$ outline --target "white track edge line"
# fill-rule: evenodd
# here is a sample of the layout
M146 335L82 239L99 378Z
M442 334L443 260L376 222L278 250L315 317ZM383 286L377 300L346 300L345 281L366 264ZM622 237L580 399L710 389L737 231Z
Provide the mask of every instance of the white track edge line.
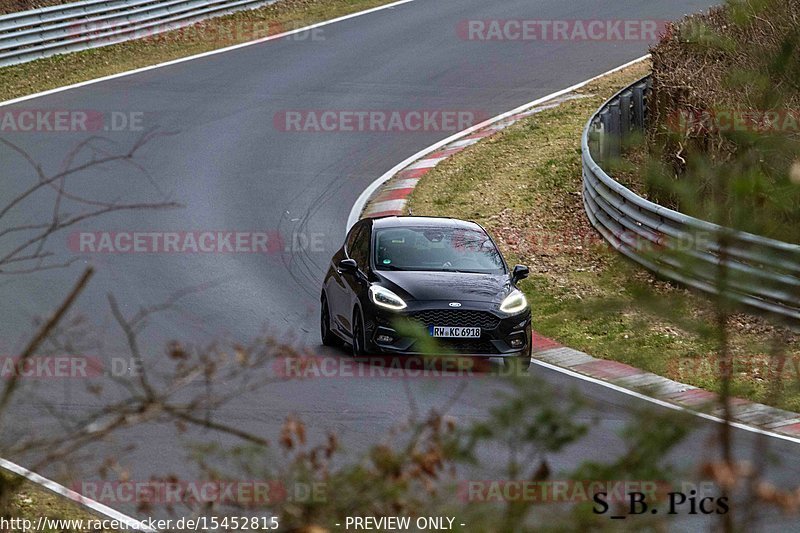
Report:
M152 533L158 533L155 529L150 528L146 524L124 514L67 488L53 481L12 462L5 459L0 458L0 468L4 469L13 473L83 506L95 512L124 524L130 529Z
M615 68L569 87L517 107L509 111L489 119L455 134L426 148L406 159L392 168L370 184L361 194L356 201L351 210L347 221L346 232L358 221L368 201L377 189L396 174L418 160L440 148L470 134L483 129L495 123L540 104L581 88L590 83L605 76L609 75L650 58L650 53Z
M532 363L563 374L611 389L618 392L667 408L674 410L688 413L701 418L719 423L725 423L724 419L716 416L691 409L684 406L649 396L613 383L579 373L575 371L533 358ZM791 442L795 444L800 444L800 438L797 438L748 425L739 422L731 421L730 425L735 428Z
M346 15L282 33L226 47L168 61L102 77L89 80L12 99L0 103L1 107L89 85L111 80L181 63L231 51L279 39L296 34L387 9L393 8L415 0L400 0L395 2Z

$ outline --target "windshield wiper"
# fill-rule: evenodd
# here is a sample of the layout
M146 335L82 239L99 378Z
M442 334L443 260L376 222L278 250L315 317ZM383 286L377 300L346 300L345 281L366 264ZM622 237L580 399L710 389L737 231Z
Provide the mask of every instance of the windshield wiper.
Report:
M398 267L394 265L380 265L377 270L382 270L401 271L406 271L406 269Z
M430 270L428 271L439 272L447 272L460 273L481 274L493 274L489 271L481 271L467 270L448 268L441 268L443 269Z

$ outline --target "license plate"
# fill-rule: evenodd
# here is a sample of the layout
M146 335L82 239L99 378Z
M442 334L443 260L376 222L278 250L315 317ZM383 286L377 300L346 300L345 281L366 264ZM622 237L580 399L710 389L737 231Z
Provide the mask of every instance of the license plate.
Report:
M451 327L429 326L429 332L432 337L443 338L480 338L481 334L481 328L477 327Z

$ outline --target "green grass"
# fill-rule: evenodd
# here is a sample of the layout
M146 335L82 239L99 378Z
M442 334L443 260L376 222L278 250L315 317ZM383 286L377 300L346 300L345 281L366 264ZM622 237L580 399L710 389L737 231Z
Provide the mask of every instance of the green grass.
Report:
M254 10L240 12L208 20L197 24L188 29L181 29L138 40L80 52L46 58L23 64L0 68L0 101L118 73L225 47L342 16L388 3L393 0L281 0L277 3Z
M716 391L718 385L715 364L717 344L713 335L713 309L705 298L658 280L621 257L602 242L585 217L581 195L580 135L588 118L607 97L645 74L650 65L638 65L592 83L580 92L587 98L570 101L521 122L453 157L423 177L410 199L410 207L416 215L450 216L475 220L491 231L509 260L530 265L531 277L521 285L533 308L535 329L542 334L597 357L623 362L680 381ZM780 380L783 389L777 397L770 396L769 368L776 362L769 355L775 329L759 319L738 314L733 321L731 342L736 356L734 391L739 396L800 412L800 371L794 370L800 359L795 337L790 340L789 361Z

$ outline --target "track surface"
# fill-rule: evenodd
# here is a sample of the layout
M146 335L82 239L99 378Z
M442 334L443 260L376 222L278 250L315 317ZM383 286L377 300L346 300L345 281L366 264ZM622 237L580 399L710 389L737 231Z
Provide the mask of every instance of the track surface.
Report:
M2 279L0 342L2 353L16 353L29 335L31 317L51 311L87 262L96 266L98 272L77 308L113 339L108 346L122 351L117 330L110 317L106 294L112 291L127 313L165 301L175 290L212 284L182 299L176 310L162 315L146 329L145 341L155 360L163 353L163 342L175 338L201 342L217 337L245 341L265 331L295 338L332 358L343 354L318 349L318 289L331 253L340 245L351 204L372 180L411 154L453 133L292 133L275 130L274 113L295 109L334 110L477 110L489 117L612 68L647 52L645 42L467 42L458 38L455 27L464 19L669 19L707 7L710 1L552 1L418 0L407 4L323 27L324 40L283 40L269 42L63 92L14 105L17 110L36 108L144 112L144 126L174 133L146 145L137 158L153 179L123 167L96 169L72 183L71 190L95 198L146 201L176 200L186 207L175 211L116 213L76 227L82 231L261 230L314 238L313 248L285 254L124 254L92 256L68 268ZM280 384L239 400L213 415L229 423L274 436L287 412L297 413L316 431L336 430L350 449L362 447L410 412L405 385L394 380L337 378ZM588 437L555 458L555 469L569 468L584 460L608 460L624 449L618 433L634 411L649 405L604 388L535 367L531 370L563 393L577 387L587 400L586 421L597 420ZM130 436L137 447L122 458L138 480L171 471L191 479L194 473L170 428L148 424ZM92 399L80 393L83 384L61 383L36 388L40 399L15 406L19 432L46 431L54 421L41 410L44 403L54 403L65 412L80 413ZM66 155L87 133L28 133L4 135L27 150L47 170L57 169ZM482 417L498 384L491 379L470 381L450 412L462 421ZM708 445L717 425L698 419L696 431L674 453L674 462L688 468L712 456ZM37 178L21 158L1 146L3 203ZM778 462L768 473L780 485L800 479L796 445L776 440L769 445ZM420 410L443 405L458 386L451 380L409 382ZM745 460L759 454L756 435L736 430L737 452ZM41 202L10 221L15 224L48 216L53 204ZM106 133L105 137L125 148L139 136L139 132ZM62 236L49 243L60 259L74 257ZM482 477L501 476L495 462L488 460Z

